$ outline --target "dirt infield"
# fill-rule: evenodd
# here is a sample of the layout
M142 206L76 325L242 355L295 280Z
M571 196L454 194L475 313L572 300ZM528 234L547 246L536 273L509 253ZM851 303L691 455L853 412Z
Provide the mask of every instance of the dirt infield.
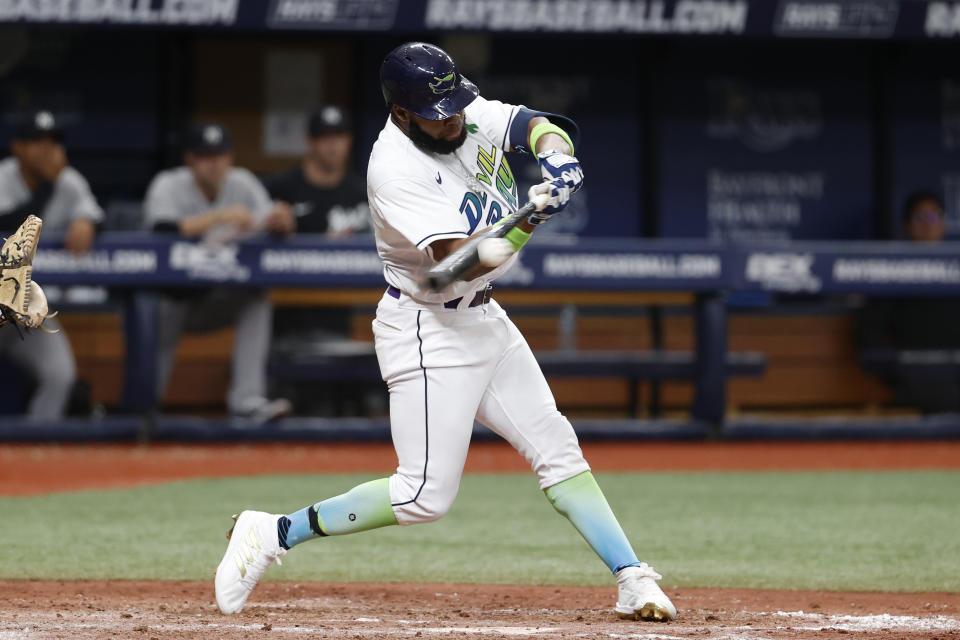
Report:
M0 445L0 495L34 495L57 491L127 487L191 478L276 473L327 473L356 471L389 472L396 468L396 457L391 444L323 444L137 445ZM600 471L820 470L951 469L960 468L960 441L938 442L775 442L719 443L607 442L584 443L583 449L594 470ZM529 471L526 462L506 443L481 442L472 444L466 467L467 472Z
M323 584L263 583L241 614L227 617L218 613L213 602L212 583L178 582L0 582L0 639L43 640L47 639L140 638L144 640L176 638L324 638L328 639L461 638L569 638L712 639L761 640L768 638L863 639L960 638L960 594L896 594L684 589L666 589L679 609L678 621L664 624L616 620L612 612L614 589L590 588L429 584Z
M0 581L0 640L131 638L147 640L174 638L324 638L328 640L414 638L632 638L650 640L882 639L960 640L960 594L899 594L708 589L679 589L664 585L680 612L679 620L666 624L618 621L611 612L616 589L500 585L265 583L259 586L244 613L229 617L219 614L213 602L212 579L208 582L124 581L55 582L49 581ZM0 445L0 495L19 496L94 488L126 487L189 478L284 472L391 471L397 462L390 445L153 445L63 446ZM823 443L586 443L585 454L597 471L892 469L960 469L960 442ZM471 451L466 470L473 472L526 471L526 463L508 446L495 443L476 443Z

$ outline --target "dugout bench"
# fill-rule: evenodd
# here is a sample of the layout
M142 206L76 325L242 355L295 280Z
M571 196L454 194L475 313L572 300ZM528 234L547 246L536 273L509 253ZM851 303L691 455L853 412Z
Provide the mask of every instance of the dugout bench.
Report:
M660 415L659 382L671 380L692 381L695 387L692 414L693 420L719 425L725 412L725 395L714 393L717 381L704 374L695 352L663 349L659 326L662 307L705 305L701 313L711 307L689 293L658 292L500 291L495 287L493 296L511 315L531 311L557 317L558 349L533 349L544 374L549 377L617 377L629 381L628 413L633 419L641 414L640 380L650 380L651 389L648 407L652 418ZM305 341L272 354L269 369L271 379L288 383L380 380L380 372L372 341L345 340ZM641 350L605 350L576 348L577 309L589 308L596 312L634 310L642 307L650 313L653 348ZM382 290L281 290L272 291L271 297L276 305L317 307L338 306L368 306L382 294ZM723 377L762 376L766 369L766 358L758 352L729 353L725 351L718 356ZM725 328L715 328L722 334L697 331L697 348L713 347L718 339L725 338Z
M661 350L656 344L650 352L587 355L584 351L568 349L541 356L547 375L621 375L631 379L682 379L694 382L693 419L720 428L726 409L726 379L728 375L760 375L764 367L762 355L754 354L727 356L726 291L732 287L728 271L722 268L730 249L705 242L613 240L588 241L529 244L514 271L516 275L496 288L495 297L509 309L530 305L567 307L571 304L626 306L666 304L692 305L695 328L695 350L681 355ZM79 257L68 254L56 237L45 237L34 267L38 281L55 286L98 285L109 287L123 304L125 357L122 409L131 413L155 412L158 403L155 395L156 291L177 287L228 286L324 290L322 296L328 305L374 305L383 293L382 266L369 238L340 240L301 236L282 241L258 239L233 247L211 248L176 237L137 232L102 233L90 254ZM337 377L379 375L371 360L353 355L318 354L312 363L290 362L289 375ZM630 399L636 412L639 398ZM273 367L275 375L284 367Z
M676 291L689 291L682 304L692 304L695 357L657 354L599 354L592 364L573 351L542 357L546 371L619 371L627 375L692 376L694 389L693 414L696 420L722 425L726 404L726 383L728 374L754 375L761 370L760 358L727 355L727 292L752 292L812 295L859 293L882 295L956 295L960 290L960 246L952 243L924 246L889 243L793 243L764 246L742 246L695 240L645 240L629 238L589 238L530 242L507 277L500 280L494 296L511 310L535 301L561 308L576 294L579 304L610 304L609 299L636 296L677 296ZM255 239L235 247L208 247L157 234L111 232L100 235L91 254L78 258L62 250L54 237L45 237L35 263L36 280L49 285L99 285L112 288L123 300L126 349L124 407L133 413L154 410L155 291L168 288L224 286L321 289L333 305L363 296L362 304L373 305L383 292L382 266L369 238L346 241L303 236L281 241ZM344 372L342 357L336 374Z

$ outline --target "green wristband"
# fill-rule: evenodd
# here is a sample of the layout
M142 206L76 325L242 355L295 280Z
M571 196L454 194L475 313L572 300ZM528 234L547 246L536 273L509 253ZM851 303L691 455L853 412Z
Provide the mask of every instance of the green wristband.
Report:
M552 123L547 122L536 125L530 133L530 149L533 154L537 155L537 141L545 134L550 133L554 133L563 138L568 145L570 150L568 154L573 155L574 151L574 146L570 138L566 132L558 126Z
M520 251L520 250L527 242L531 238L532 234L524 231L518 227L514 227L503 236L513 247L515 253Z

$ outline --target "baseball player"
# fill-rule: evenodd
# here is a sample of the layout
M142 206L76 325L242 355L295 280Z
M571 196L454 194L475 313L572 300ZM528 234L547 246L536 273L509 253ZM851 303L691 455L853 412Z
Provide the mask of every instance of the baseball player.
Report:
M364 178L352 168L351 158L354 141L352 122L349 111L335 105L325 105L310 113L305 141L306 151L299 163L264 180L264 185L277 206L289 208L296 220L296 233L321 234L338 238L372 233ZM275 334L295 343L307 340L314 342L350 338L353 310L346 307L282 307L275 310L274 325ZM298 395L310 413L331 413L345 401L363 405L369 388L356 386L349 391L342 385L330 385L321 391L305 386Z
M65 249L81 255L90 250L95 236L96 226L102 222L104 215L85 178L79 171L69 165L61 124L51 111L37 110L18 124L11 145L12 156L0 161L0 232L15 231L32 213L41 218L48 232L63 234ZM13 361L29 373L37 383L27 406L27 414L31 419L44 421L57 420L65 415L76 377L76 364L70 343L56 318L45 324L52 332L32 332L21 336L14 330L0 332L0 355Z
M153 231L175 233L184 238L200 240L209 248L229 246L261 229L284 235L293 229L292 214L272 207L268 194L257 178L248 170L233 166L232 142L228 131L217 123L196 123L189 130L183 166L159 172L148 188L144 206L146 226ZM272 307L265 291L258 289L213 289L169 292L158 300L158 333L157 400L161 401L173 368L181 331L208 331L235 323L236 331L227 406L231 414L259 424L289 413L293 407L287 399L268 399L266 371L272 328Z
M380 81L390 114L369 158L368 195L378 248L388 286L378 306L373 330L381 373L389 388L392 436L399 462L396 473L285 516L246 510L237 519L215 578L216 602L223 613L239 612L264 570L294 546L313 538L346 534L391 525L408 525L435 521L447 512L456 497L475 418L506 439L529 461L549 502L568 518L614 574L619 587L616 614L622 618L667 621L677 616L674 606L655 582L662 577L637 557L591 473L570 423L559 411L543 375L523 337L490 294L489 282L508 269L536 226L559 213L582 184L583 172L573 153L576 126L566 118L481 98L475 85L461 75L451 57L435 45L408 42L391 52L381 65ZM517 186L503 151L535 152L544 180L528 193L539 209L532 219L504 236L512 249L436 293L423 284L429 268L466 242L468 238L518 208Z

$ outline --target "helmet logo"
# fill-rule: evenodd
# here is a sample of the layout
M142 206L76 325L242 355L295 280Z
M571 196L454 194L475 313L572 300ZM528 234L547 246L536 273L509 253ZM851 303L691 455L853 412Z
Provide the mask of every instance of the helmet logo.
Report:
M435 82L428 82L428 86L434 94L443 94L453 89L455 84L455 72L452 72L447 75L439 77L434 75Z

